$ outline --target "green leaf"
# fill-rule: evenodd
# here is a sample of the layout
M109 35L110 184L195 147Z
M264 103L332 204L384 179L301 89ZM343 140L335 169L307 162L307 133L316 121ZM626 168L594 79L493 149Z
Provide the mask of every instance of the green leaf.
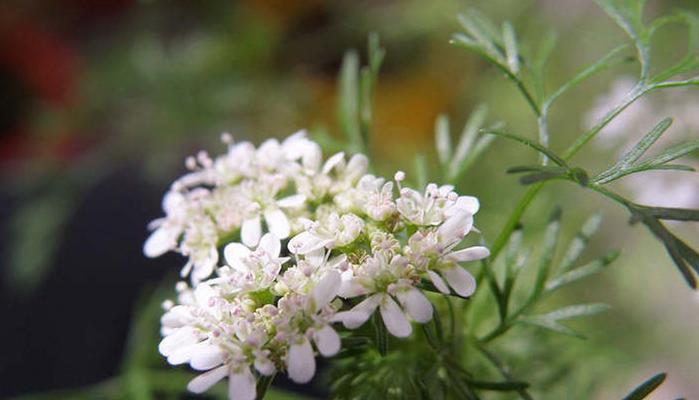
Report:
M451 180L455 180L463 169L463 164L473 147L480 129L485 121L488 111L487 107L484 105L479 105L471 114L463 129L452 159L449 165L448 175Z
M509 174L528 172L545 172L559 174L564 174L568 172L567 168L557 166L537 165L530 165L528 166L517 166L509 168L505 171Z
M579 338L584 338L583 335L565 326L560 324L553 320L544 319L532 317L520 317L517 322L535 326L541 328L551 330L555 332L574 337Z
M699 221L699 209L672 208L660 207L650 207L644 206L643 210L654 217L658 219L670 220L689 221Z
M598 5L614 20L616 24L622 28L633 41L638 54L638 58L641 63L641 81L647 81L650 64L649 34L642 22L642 13L645 0L595 0Z
M426 159L423 154L417 154L415 158L416 181L418 187L422 188L426 187L428 179L428 169Z
M681 253L678 247L679 242L665 227L665 226L642 208L630 208L634 218L639 220L653 233L656 238L662 242L671 258L683 276L689 286L696 289L697 285L696 280L686 263L684 255L688 252Z
M559 272L564 272L569 270L577 260L589 242L590 239L599 228L602 220L602 213L595 213L586 220L583 226L574 239L573 239L565 253L559 268Z
M359 123L359 57L355 51L348 51L344 57L340 72L339 85L338 91L339 95L338 110L338 118L343 132L349 143L353 145L355 149L359 151L363 149L363 145L362 140Z
M519 60L519 55L516 36L513 26L510 22L504 22L502 32L503 30L503 38L507 63L509 68L514 74L518 74L520 69Z
M666 373L661 373L654 376L647 380L637 387L630 393L621 400L640 400L644 399L665 381L666 377Z
M442 114L437 117L435 124L435 139L438 158L442 166L446 167L450 161L452 148L449 124L449 120L447 116Z
M614 65L616 60L618 60L618 56L628 48L627 44L615 48L608 53L596 62L580 71L575 76L565 83L557 90L545 100L543 108L547 111L551 104L561 96L581 83L592 76Z
M595 315L609 309L609 305L599 303L585 304L569 306L544 314L523 316L516 321L537 326L552 330L564 334L577 337L582 337L580 334L565 326L557 322L561 320L565 320L578 317Z
M545 288L547 292L555 291L561 287L582 279L599 272L618 258L619 255L619 251L613 251L608 254L585 265L571 270L555 277L547 282Z
M533 289L530 299L537 299L542 292L549 275L552 261L554 257L560 230L560 223L562 212L560 207L556 207L551 214L544 236L543 242L541 246L542 250Z
M608 310L610 308L609 305L601 303L592 303L590 304L584 304L568 306L564 307L548 313L535 316L536 317L556 321L569 319L578 317L595 315Z
M638 164L637 168L640 169L662 165L681 157L685 156L695 151L699 150L699 140L694 140L671 147L654 157Z
M562 173L548 172L538 172L540 173L535 173L523 176L519 180L520 183L524 185L528 185L537 183L548 180L555 179L560 179L568 175L566 173L560 174Z
M611 167L607 170L603 172L594 179L595 182L602 184L610 182L618 178L623 171L634 165L639 158L660 138L662 134L666 132L673 122L672 118L665 118L660 122L648 133L630 150L619 159L616 164Z
M510 139L516 141L525 145L532 148L542 154L546 156L558 165L564 167L568 167L565 161L553 152L540 144L530 139L506 132L497 130L483 130L484 133L498 136Z
M527 382L515 381L491 382L472 380L468 380L468 384L472 387L477 389L495 391L516 391L526 389L530 386Z

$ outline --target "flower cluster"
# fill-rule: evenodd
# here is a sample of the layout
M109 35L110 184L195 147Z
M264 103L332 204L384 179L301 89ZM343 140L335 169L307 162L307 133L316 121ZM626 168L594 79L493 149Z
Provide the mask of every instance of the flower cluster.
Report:
M173 249L188 258L181 275L191 281L177 283L178 302L166 301L159 350L172 365L188 363L193 369L204 372L189 383L188 390L200 394L225 377L229 379L229 398L244 400L256 398L256 378L285 371L294 382L305 383L314 377L316 353L329 358L340 351L339 323L350 330L363 325L377 309L389 333L397 337L408 337L412 331L411 320L422 324L432 319L433 307L421 288L428 286L443 293L469 297L477 287L473 276L459 263L482 259L490 254L484 246L458 248L471 229L479 204L477 198L455 194L452 186L428 185L423 193L401 185L406 175L398 171L393 182L367 173L368 161L364 155L355 155L348 160L341 152L323 162L320 146L299 132L280 142L271 138L257 148L248 142L234 143L228 135L223 136L229 152L213 160L204 152L186 161L191 172L176 180L162 202L166 216L151 223L153 231L144 246L145 255L155 257Z

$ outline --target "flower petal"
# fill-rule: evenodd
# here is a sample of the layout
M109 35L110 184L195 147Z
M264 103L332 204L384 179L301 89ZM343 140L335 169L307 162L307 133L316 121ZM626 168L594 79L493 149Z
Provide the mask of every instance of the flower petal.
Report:
M474 293L476 288L476 282L474 277L465 269L459 266L455 266L450 268L441 270L442 275L444 276L449 284L459 296L468 297Z
M330 325L325 325L324 327L314 332L313 336L317 349L323 356L328 357L335 355L339 352L341 345L340 337L334 329Z
M158 348L160 353L165 356L169 356L173 352L180 348L192 345L199 341L199 337L193 328L188 326L179 329L172 334L167 336L160 341Z
M228 265L237 270L243 272L247 272L248 268L241 262L241 259L245 258L251 253L250 249L241 243L234 242L229 244L224 247L224 256L226 261Z
M333 240L323 240L307 231L299 234L295 236L289 241L288 246L289 251L294 254L306 254L322 248Z
M388 331L393 335L397 337L406 337L410 335L412 331L412 327L397 303L388 295L384 295L380 306L380 310L383 321Z
M228 390L229 396L229 400L256 400L256 381L249 367L245 366L239 373L235 373L231 372L229 375L229 385Z
M241 235L242 241L246 246L251 247L256 246L259 241L261 234L261 225L260 216L258 215L252 218L247 219L243 222L241 230Z
M466 262L478 260L486 258L490 255L490 251L486 247L480 246L474 246L468 248L456 251L451 253L446 256L447 259L458 262Z
M429 275L431 281L434 285L441 293L447 294L451 293L447 285L444 281L438 274L433 271L429 270L428 273L428 277Z
M335 298L339 289L341 282L340 274L336 271L332 270L327 272L323 278L316 284L311 293L314 302L315 308L313 311L317 311L326 305Z
M438 235L445 245L448 245L456 242L462 239L471 229L473 225L473 217L471 214L464 212L458 212L452 216L447 218L444 222L438 229Z
M322 173L326 175L333 169L338 165L343 162L344 162L344 152L339 152L327 159L327 160L323 166L322 171Z
M145 242L143 247L143 251L146 256L150 258L155 258L167 252L176 247L178 238L181 232L180 230L173 227L161 226L161 227L152 232L151 234Z
M288 219L283 211L279 209L267 209L264 213L265 220L267 224L269 231L279 238L284 239L288 237L290 233L290 227Z
M335 322L342 322L345 327L349 329L355 329L364 324L373 313L380 302L382 295L378 294L374 294L361 302L348 311L338 313L331 319Z
M273 362L267 358L263 358L257 357L254 363L255 369L261 374L266 376L270 376L276 371L275 366Z
M267 254L272 258L276 258L279 256L281 249L281 243L279 238L275 234L271 233L267 233L263 235L258 246L258 250L260 248L264 249Z
M276 202L277 206L281 208L298 208L303 206L306 200L306 196L301 194L295 194L297 195L292 195L285 198L281 199Z
M303 336L302 343L292 344L289 349L286 360L289 378L296 383L307 383L312 379L315 373L315 369L316 365L312 347L307 339Z
M195 351L191 357L190 364L191 367L196 370L208 370L217 366L223 363L225 353L218 345L212 344L208 341L197 344Z
M198 394L202 393L206 391L222 379L228 374L229 367L226 365L222 366L204 373L196 377L189 382L186 388L191 392Z
M403 308L412 319L420 323L425 323L432 319L433 311L433 307L430 302L420 290L411 287L410 289L403 291L398 291L396 294Z

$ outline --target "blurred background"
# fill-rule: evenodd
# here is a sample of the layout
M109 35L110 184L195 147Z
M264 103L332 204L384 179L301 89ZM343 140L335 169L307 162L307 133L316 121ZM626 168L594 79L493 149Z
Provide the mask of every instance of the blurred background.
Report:
M241 1L127 0L6 0L0 3L0 327L0 398L106 398L103 392L74 392L85 386L110 391L124 375L128 386L139 386L138 364L144 359L163 364L156 352L159 301L168 296L182 260L173 254L149 261L141 253L147 222L161 215L160 198L172 180L184 172L184 157L202 148L216 154L224 151L218 135L227 130L238 140L260 141L270 136L283 137L301 128L336 136L336 78L345 50L355 49L364 54L368 32L378 32L388 52L376 91L374 132L370 151L377 170L386 174L399 167L410 173L417 152L434 164L433 129L437 114L447 113L456 132L480 102L490 107L489 121L504 121L519 134L534 135L535 122L519 95L499 74L475 56L448 44L449 35L459 29L455 16L473 6L497 21L512 20L523 43L536 43L552 28L559 38L548 71L549 91L584 66L627 39L590 0L395 1L245 0ZM588 341L565 338L555 341L561 356L577 360L542 398L618 398L651 374L666 370L671 377L653 399L699 396L696 368L699 357L699 297L687 288L660 245L642 228L629 228L624 211L570 186L549 185L525 217L525 226L540 230L553 203L565 204L563 229L570 238L585 218L598 209L605 213L602 230L588 251L590 258L614 247L623 250L620 259L606 272L572 288L560 302L603 301L612 305L611 311L578 324ZM699 137L699 91L656 94L634 106L577 159L596 172L664 116L677 117L668 141ZM500 142L488 150L459 185L459 192L478 196L483 206L477 222L487 239L493 240L522 189L504 169L534 160L535 154L516 145ZM638 66L625 64L588 82L552 110L552 149L561 150L624 90ZM618 186L619 190L648 204L699 208L699 182L694 173L666 175L647 175ZM686 29L670 28L658 37L658 60L680 57L686 49ZM657 16L678 7L699 12L698 1L650 0L647 14ZM322 381L303 389L281 381L273 395L294 399L289 390L321 398L326 393ZM685 223L671 227L691 244L699 245L697 224ZM524 375L551 360L534 357L518 366Z

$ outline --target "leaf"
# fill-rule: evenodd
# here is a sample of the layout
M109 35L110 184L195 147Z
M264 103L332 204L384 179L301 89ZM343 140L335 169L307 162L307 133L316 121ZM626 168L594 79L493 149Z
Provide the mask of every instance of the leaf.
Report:
M660 373L650 378L637 387L630 393L621 400L640 400L644 399L665 381L666 377L666 373Z
M490 382L483 381L469 380L468 383L470 386L477 389L495 391L516 391L526 389L530 386L527 382L517 381Z
M569 306L545 314L531 315L519 318L518 321L552 330L561 333L577 337L582 337L580 334L565 326L558 323L561 320L565 320L578 317L595 315L609 309L608 305L600 303L595 303L591 304L585 304Z
M557 166L537 165L531 165L527 166L519 166L511 167L505 171L510 174L516 173L529 172L547 172L560 174L564 174L568 172L568 169L561 167Z
M586 220L583 226L574 239L573 239L565 253L559 268L559 272L564 272L570 269L577 260L587 245L590 239L598 229L602 220L602 213L595 213Z
M595 74L615 64L612 61L616 60L621 53L629 47L626 44L615 48L597 61L576 74L575 76L565 83L557 90L545 100L543 109L548 111L552 103L564 94Z
M639 60L641 63L641 81L647 81L650 61L649 35L642 22L642 11L644 6L645 0L595 0L599 7L614 20L616 24L622 28L633 41L637 51Z
M558 238L560 230L560 223L562 212L560 207L556 207L549 218L549 222L546 228L542 245L542 249L533 291L530 298L534 299L538 298L544 287L545 283L548 277L556 246L558 242Z
M699 209L672 208L660 207L647 207L643 206L644 211L658 219L672 220L687 221L699 221Z
M535 326L541 328L549 329L555 332L578 338L584 338L584 336L577 332L571 329L552 320L534 318L530 317L522 317L517 320L518 322Z
M564 167L568 167L565 161L553 152L540 144L530 139L526 138L513 134L502 131L496 130L484 130L484 133L495 135L510 139L521 143L527 146L532 148L542 154L546 156L558 165Z
M653 233L656 238L662 242L671 258L683 276L690 287L696 289L697 285L696 280L686 262L683 254L678 247L679 242L665 227L663 224L641 208L630 208L634 218L640 220Z
M551 292L560 288L561 287L582 279L599 272L618 258L619 254L619 251L613 251L608 254L587 264L564 273L548 281L545 287L546 291Z
M363 149L362 141L359 124L359 57L355 51L348 51L344 56L340 72L339 85L338 119L343 132L348 141L357 149Z
M415 158L416 181L418 187L426 187L428 179L428 169L425 157L423 154L417 154Z
M637 165L637 168L642 169L644 168L662 165L696 151L699 150L699 140L694 140L677 145L667 149L660 154Z
M665 118L660 122L648 133L630 150L626 153L611 167L599 175L594 180L598 183L603 184L611 181L617 179L618 175L636 163L636 162L667 130L671 125L673 121L672 118Z
M447 116L442 114L437 117L435 124L435 139L438 158L442 166L447 166L451 158L451 140L449 124L449 120Z
M517 41L514 29L510 22L504 22L502 32L503 30L503 38L507 63L509 68L514 74L518 74L520 69L519 62L519 55L517 45Z
M482 127L488 112L487 106L483 105L479 105L471 114L465 125L454 153L453 157L449 166L449 177L453 180L455 180L463 169L463 164L474 144L480 129Z

